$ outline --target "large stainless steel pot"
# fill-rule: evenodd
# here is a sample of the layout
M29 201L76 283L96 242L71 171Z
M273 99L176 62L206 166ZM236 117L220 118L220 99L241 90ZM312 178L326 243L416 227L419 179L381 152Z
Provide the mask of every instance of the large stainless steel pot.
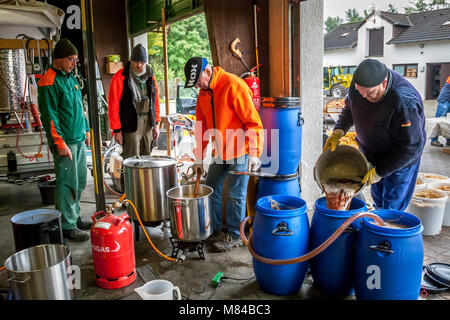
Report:
M71 300L73 296L73 284L71 279L72 275L71 270L70 251L65 245L51 244L47 244L32 247L18 252L6 260L5 265L7 272L10 289L13 293L14 299L19 300Z
M173 188L167 191L167 195L170 217L170 226L172 235L182 241L193 242L205 240L213 233L212 224L212 212L211 197L213 189L205 185L199 185L198 194L194 199L194 193L195 185L184 185L182 186Z
M124 160L123 165L125 184L125 191L128 199L133 202L143 223L151 223L160 222L169 218L166 193L170 189L177 186L177 159L164 156L135 156ZM128 209L128 214L134 221L138 220L131 205Z

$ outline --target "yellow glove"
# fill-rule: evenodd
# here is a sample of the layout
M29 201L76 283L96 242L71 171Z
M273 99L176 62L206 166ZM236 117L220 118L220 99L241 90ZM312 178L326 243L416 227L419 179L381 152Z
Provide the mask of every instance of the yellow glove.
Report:
M362 181L363 184L367 182L368 184L368 185L379 182L381 179L381 178L376 172L374 167L367 172Z
M343 130L341 129L335 129L330 136L326 141L324 146L323 151L324 152L330 148L332 152L336 150L337 145L339 145L340 141L340 140L344 135L345 134Z

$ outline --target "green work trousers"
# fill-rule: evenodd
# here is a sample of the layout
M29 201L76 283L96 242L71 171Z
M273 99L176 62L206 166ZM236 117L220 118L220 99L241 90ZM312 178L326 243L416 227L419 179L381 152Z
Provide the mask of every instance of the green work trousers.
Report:
M56 178L55 201L55 209L62 213L62 230L71 230L76 228L77 224L77 220L80 215L80 205L81 195L86 186L87 174L85 144L83 140L82 142L68 145L72 153L72 160L65 156L58 156L56 152L53 153Z

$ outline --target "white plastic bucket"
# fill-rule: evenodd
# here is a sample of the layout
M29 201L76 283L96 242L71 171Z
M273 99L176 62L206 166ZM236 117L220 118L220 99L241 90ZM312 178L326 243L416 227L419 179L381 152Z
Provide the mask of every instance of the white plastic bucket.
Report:
M431 183L429 186L431 189L443 192L447 194L447 200L445 208L443 221L442 225L445 226L450 226L450 191L446 191L439 189L442 187L447 186L445 187L450 187L450 182L438 182L434 183Z
M436 235L440 233L442 226L443 222L444 212L447 200L447 196L444 192L427 188L417 192L415 192L410 202L406 212L410 213L418 217L421 221L424 228L423 235ZM427 198L415 196L420 192L426 190L431 190L439 193L442 197L434 199Z
M427 187L427 185L424 180L418 177L416 181L416 183L414 191L415 192L422 190Z
M439 182L450 182L450 178L446 176L440 174L430 173L419 172L418 177L421 180L425 183L428 188L428 186L430 183Z

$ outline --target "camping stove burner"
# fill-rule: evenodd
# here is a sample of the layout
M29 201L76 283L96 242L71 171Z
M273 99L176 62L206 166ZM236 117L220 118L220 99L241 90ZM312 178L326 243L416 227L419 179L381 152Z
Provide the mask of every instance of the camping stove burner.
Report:
M182 255L180 256L179 260L184 261L186 258L188 252L198 251L197 252L203 261L205 260L204 251L203 253L204 240L196 242L189 242L181 241L177 238L171 237L169 237L171 243L173 247L173 252L172 250L171 258L177 258L180 251L181 250L182 251Z

